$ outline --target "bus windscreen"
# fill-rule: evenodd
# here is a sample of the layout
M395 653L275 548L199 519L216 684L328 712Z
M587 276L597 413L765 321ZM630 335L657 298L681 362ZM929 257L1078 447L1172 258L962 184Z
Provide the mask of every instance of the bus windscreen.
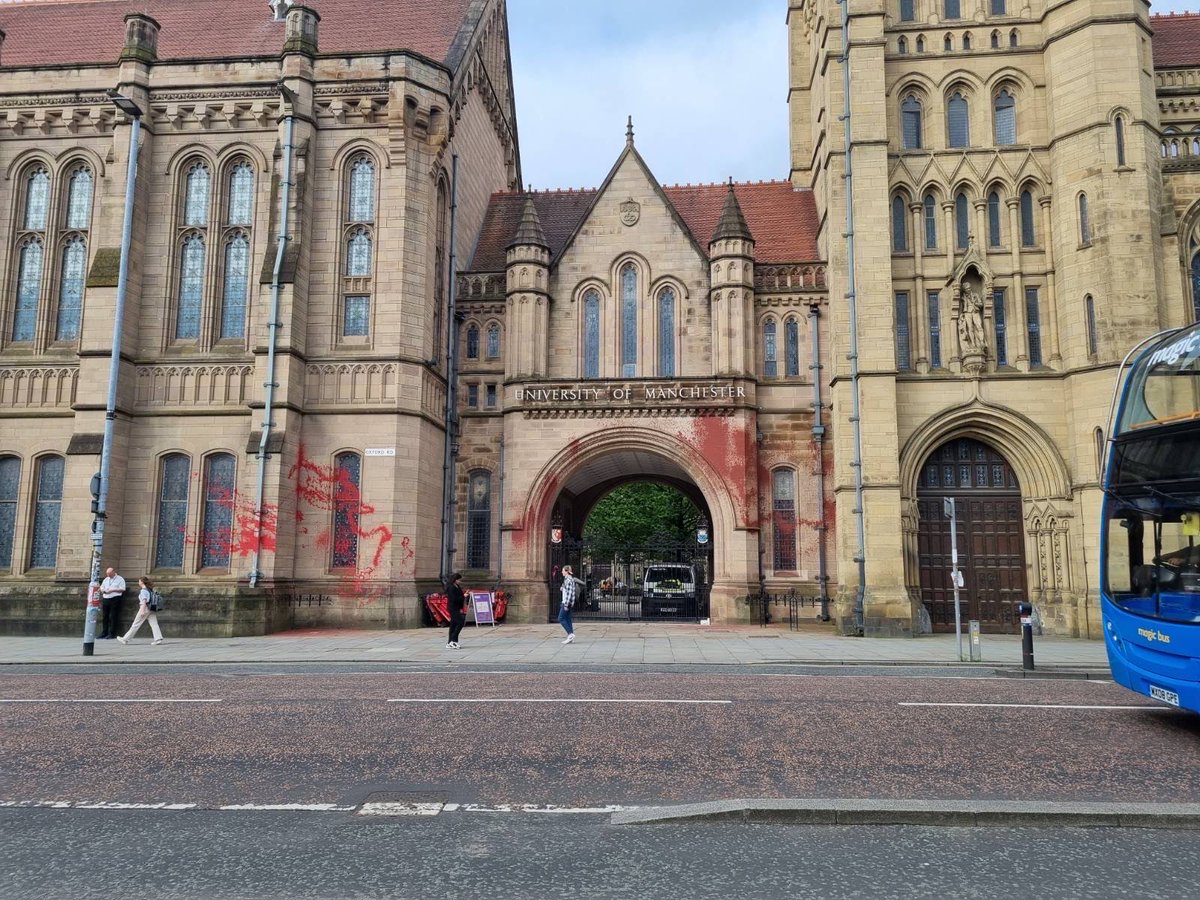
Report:
M1181 335L1177 335L1146 352L1135 364L1130 376L1129 389L1117 430L1118 434L1159 426L1190 422L1200 422L1200 329L1194 328Z

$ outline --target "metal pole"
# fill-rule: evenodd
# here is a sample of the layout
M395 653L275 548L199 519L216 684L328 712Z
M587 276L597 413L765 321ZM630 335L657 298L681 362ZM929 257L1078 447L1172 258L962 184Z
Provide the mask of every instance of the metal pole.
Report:
M955 622L958 656L959 661L963 661L960 598L960 588L961 582L958 563L956 517L956 502L954 498L945 498L944 502L950 518L951 528L951 556L952 568L951 575L954 597Z
M452 159L449 272L447 340L447 395L445 413L445 439L443 477L442 546L440 573L442 583L446 584L451 574L454 536L455 464L457 436L457 369L458 365L457 314L457 262L456 249L457 225L458 154L453 154Z
M127 174L117 290L116 295L108 392L101 458L99 493L93 523L93 551L84 627L83 656L94 655L95 633L100 604L99 589L113 439L117 402L125 299L127 287L129 258L131 249L134 205L140 130L140 113L133 115L127 111L126 115L132 118L128 156Z
M825 427L823 423L822 376L820 333L820 315L818 305L809 306L809 317L812 335L812 361L809 368L812 373L814 404L812 433L816 458L818 533L818 580L820 587L820 620L826 622L830 621L826 543L828 527L825 505L824 445Z

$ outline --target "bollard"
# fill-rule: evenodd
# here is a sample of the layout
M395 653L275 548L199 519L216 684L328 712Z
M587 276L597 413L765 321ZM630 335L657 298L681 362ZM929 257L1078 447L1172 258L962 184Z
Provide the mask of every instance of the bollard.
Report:
M1018 603L1015 608L1022 627L1022 666L1024 671L1032 671L1035 667L1034 662L1032 616L1032 605L1028 603Z
M980 624L979 620L970 620L968 624L969 636L969 654L971 662L981 662L982 658L981 647Z

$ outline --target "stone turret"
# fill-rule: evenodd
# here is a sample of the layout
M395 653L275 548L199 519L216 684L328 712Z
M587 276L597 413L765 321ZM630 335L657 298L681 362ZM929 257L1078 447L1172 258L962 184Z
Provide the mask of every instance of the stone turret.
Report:
M709 245L715 353L714 366L717 374L753 376L756 370L753 316L754 300L754 239L740 206L731 180L721 215Z
M313 8L297 4L286 7L285 20L285 38L283 53L302 53L313 57L318 53L320 15Z
M134 60L152 64L157 58L157 47L160 25L154 18L142 13L130 13L124 17L125 29L124 45L120 56L120 60Z
M547 373L549 310L548 282L549 278L550 248L532 198L527 196L517 231L507 250L507 322L509 351L506 355L506 376L546 377Z

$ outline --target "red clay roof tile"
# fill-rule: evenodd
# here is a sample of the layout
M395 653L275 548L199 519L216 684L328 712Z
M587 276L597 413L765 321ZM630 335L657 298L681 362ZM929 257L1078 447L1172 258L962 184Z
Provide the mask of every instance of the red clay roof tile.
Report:
M89 63L115 64L124 43L124 16L132 12L147 13L161 24L158 51L159 60L278 56L283 46L284 23L273 20L266 0L80 0L57 2L0 3L0 27L6 34L0 56L0 66L6 68ZM323 55L394 50L407 50L443 62L471 6L471 0L393 0L387 4L374 0L308 0L320 15L319 46Z
M1153 64L1157 68L1187 67L1200 66L1200 14L1194 13L1150 16L1150 23L1154 33L1152 39Z
M755 241L755 259L761 263L792 263L818 260L817 237L818 221L813 194L807 190L794 190L788 181L735 184L735 192ZM557 258L591 206L597 194L597 190L570 190L524 193L497 193L492 197L470 267L471 272L496 272L505 269L507 248L516 232L527 196L533 200L553 256ZM707 248L721 213L728 188L727 183L706 185L664 186L664 191L701 247Z

